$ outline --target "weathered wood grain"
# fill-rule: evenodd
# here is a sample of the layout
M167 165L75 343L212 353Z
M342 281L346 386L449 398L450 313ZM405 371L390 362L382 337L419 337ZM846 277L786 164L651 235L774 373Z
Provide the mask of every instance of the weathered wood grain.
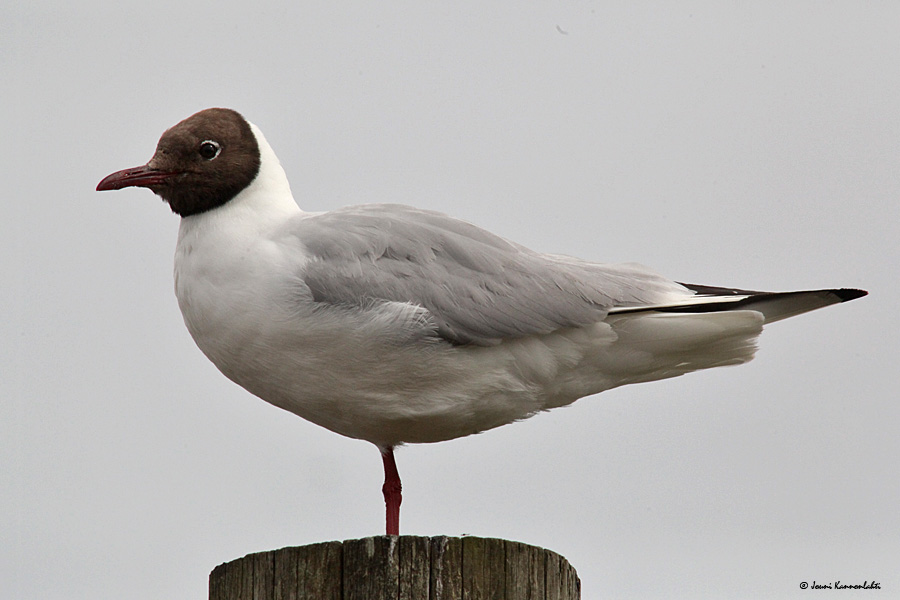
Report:
M574 569L565 558L551 551L514 541L473 537L376 536L363 539L321 543L252 554L216 567L210 575L209 600L575 600L580 598L580 582Z
M428 600L430 596L431 574L431 548L430 537L402 536L399 539L399 600Z

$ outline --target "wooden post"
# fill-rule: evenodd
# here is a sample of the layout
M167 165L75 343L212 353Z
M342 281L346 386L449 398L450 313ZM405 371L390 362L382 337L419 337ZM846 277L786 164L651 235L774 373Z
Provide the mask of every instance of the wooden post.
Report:
M580 583L575 570L565 558L549 550L507 540L472 537L377 536L355 540L328 542L252 554L218 566L210 573L209 600L561 600L580 599Z

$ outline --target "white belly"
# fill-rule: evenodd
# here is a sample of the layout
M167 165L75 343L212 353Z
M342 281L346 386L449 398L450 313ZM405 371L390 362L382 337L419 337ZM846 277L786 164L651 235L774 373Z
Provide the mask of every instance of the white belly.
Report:
M521 419L551 405L570 402L578 397L549 399L546 385L559 373L559 362L546 344L540 342L505 344L491 348L453 346L430 336L402 334L401 321L416 318L421 309L397 303L361 310L316 307L298 274L304 261L301 247L293 254L264 236L238 236L220 229L203 227L181 234L175 257L175 291L187 327L200 349L228 378L264 400L338 433L382 445L440 441L468 435Z

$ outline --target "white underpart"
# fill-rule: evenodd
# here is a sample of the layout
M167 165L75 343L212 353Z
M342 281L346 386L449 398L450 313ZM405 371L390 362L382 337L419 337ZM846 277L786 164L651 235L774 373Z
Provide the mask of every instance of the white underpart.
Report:
M594 325L505 341L495 346L457 346L423 339L401 344L397 336L428 316L424 309L413 304L385 303L362 309L318 310L301 278L309 256L302 243L284 226L287 220L306 218L295 202L283 169L260 131L253 125L262 157L259 175L248 188L220 208L182 219L175 256L175 290L185 322L197 345L226 376L264 400L338 433L385 446L406 442L434 442L481 432L622 384L672 377L700 368L745 362L751 358L764 320L760 312L745 310L697 315L656 313L613 314Z

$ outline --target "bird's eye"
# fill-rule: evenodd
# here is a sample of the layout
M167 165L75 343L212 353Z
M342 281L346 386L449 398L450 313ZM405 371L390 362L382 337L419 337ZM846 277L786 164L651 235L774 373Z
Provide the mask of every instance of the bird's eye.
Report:
M211 140L208 140L201 142L198 151L201 157L206 160L211 160L217 157L221 150L220 145L216 142Z

